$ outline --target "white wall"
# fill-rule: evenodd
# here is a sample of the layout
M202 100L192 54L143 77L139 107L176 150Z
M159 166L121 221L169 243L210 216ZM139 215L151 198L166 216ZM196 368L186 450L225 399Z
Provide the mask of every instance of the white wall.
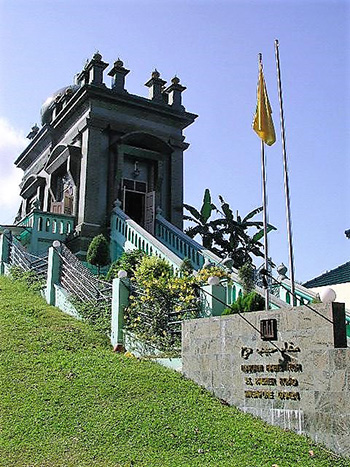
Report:
M334 290L336 294L336 300L334 301L338 302L345 303L345 308L350 311L350 282L346 282L348 283L336 284L335 284L328 286L319 287L311 288L314 292L319 293L323 290L327 288L330 288Z

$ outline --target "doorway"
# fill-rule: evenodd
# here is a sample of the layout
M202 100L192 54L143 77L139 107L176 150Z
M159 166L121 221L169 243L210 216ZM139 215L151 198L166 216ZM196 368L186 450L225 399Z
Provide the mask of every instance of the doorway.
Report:
M140 225L144 227L145 217L145 194L139 192L131 191L124 189L124 212L133 220Z
M149 233L154 234L155 210L155 191L147 192L147 182L124 179L123 182L123 210L128 216L142 227L146 229Z

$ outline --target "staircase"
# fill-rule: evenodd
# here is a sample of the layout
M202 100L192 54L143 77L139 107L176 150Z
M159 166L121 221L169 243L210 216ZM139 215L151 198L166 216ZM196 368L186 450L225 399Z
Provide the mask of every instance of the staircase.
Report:
M178 271L184 258L189 258L195 270L201 269L205 263L222 266L223 260L209 250L190 238L179 229L166 220L161 214L157 214L155 225L155 237L130 218L118 206L114 208L111 219L111 255L113 259L117 258L125 251L130 251L135 249L139 249L150 255L155 255L168 261L172 267L174 272ZM233 284L225 286L226 292L226 303L229 305L233 303L239 295L243 293L242 286L239 279L237 270L233 268L230 274ZM315 294L309 290L301 286L296 286L299 299L299 304L309 302L314 298ZM274 309L281 308L289 305L279 297L271 294L270 297L270 306ZM255 290L264 297L264 289L256 286Z

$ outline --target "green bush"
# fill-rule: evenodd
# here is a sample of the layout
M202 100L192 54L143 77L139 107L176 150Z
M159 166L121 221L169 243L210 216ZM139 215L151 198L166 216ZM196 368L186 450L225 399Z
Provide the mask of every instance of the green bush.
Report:
M169 279L173 274L172 269L170 265L167 261L156 256L144 256L136 270L135 275L136 279L140 281L149 281L153 279L158 279L162 277Z
M125 270L130 278L134 276L136 267L139 265L142 259L146 254L140 250L133 250L131 251L125 252L115 261L111 265L107 274L106 279L110 281L117 277L119 270Z
M243 291L244 294L248 294L253 290L255 285L254 280L254 275L253 271L254 271L252 264L249 261L239 268L238 273L240 279L242 283Z
M87 262L98 267L98 274L100 274L100 268L108 265L110 261L109 246L108 242L102 233L94 237L90 244L88 249L86 258Z
M227 308L223 311L222 315L226 315L233 314L238 312L241 313L246 312L259 311L264 310L265 306L265 299L255 291L253 291L247 294L239 295L237 299L231 306L232 307Z
M185 257L182 262L180 266L180 274L182 275L186 275L192 274L194 269L191 260L187 257Z
M174 276L170 265L164 260L155 256L151 257L144 256L135 273L135 277L131 279L134 284L134 291L129 297L129 305L125 311L125 326L127 330L134 334L141 340L163 351L170 352L177 351L181 346L181 320L188 318L194 318L199 316L200 304L194 277L186 274L182 277Z

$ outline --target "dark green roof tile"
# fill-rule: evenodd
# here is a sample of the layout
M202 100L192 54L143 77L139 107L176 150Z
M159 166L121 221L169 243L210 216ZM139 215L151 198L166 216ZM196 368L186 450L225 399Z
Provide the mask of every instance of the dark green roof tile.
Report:
M308 288L319 287L350 282L350 261L343 264L332 270L326 272L317 277L306 282L303 285Z

